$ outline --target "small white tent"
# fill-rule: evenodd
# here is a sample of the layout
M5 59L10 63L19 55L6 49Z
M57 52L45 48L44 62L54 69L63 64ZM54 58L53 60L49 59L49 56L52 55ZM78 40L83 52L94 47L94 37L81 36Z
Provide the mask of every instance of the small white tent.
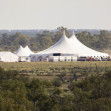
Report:
M27 50L26 52L22 46L18 47L20 48L14 53L18 56L21 57L25 56L29 56L29 53L28 55Z
M15 53L19 58L19 61L22 62L30 62L30 54L34 54L29 48L27 45L24 49L21 45L19 48Z
M0 52L0 62L18 62L18 56L10 52Z
M34 51L33 53L27 45L24 49L26 53L27 52L30 56L30 54L34 54Z

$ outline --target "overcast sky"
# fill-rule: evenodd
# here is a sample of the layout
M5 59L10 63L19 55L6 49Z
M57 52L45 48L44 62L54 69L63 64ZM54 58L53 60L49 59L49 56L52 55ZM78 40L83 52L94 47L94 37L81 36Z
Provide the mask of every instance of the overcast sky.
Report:
M69 29L111 29L111 0L0 0L0 29L55 29L60 26L63 26L68 28Z

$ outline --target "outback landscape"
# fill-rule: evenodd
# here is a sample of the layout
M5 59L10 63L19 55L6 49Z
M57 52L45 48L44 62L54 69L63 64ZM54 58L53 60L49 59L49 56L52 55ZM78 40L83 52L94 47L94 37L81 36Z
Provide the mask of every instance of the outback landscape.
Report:
M40 61L42 62L0 62L0 110L3 111L110 111L111 109L111 61L85 61L63 62L46 62ZM5 33L1 34L0 42L1 47L1 51L4 50L8 50L13 52L21 45L25 46L28 44L31 49L35 52L45 49L52 45L59 40L63 30L65 29L67 36L71 35L70 31L69 31L63 27L60 27L57 32L45 31L36 34L36 37L32 37L27 35L22 34L21 32L17 32L14 34ZM110 31L105 30L101 30L97 33L84 31L76 33L76 36L87 46L93 49L104 52L110 52L111 47L110 44L111 35Z
M0 111L111 111L111 23L111 0L0 0Z
M16 63L0 63L0 110L3 111L36 111L110 111L111 109L111 62L109 61L84 61L80 62L47 62L32 62L28 63L24 62Z

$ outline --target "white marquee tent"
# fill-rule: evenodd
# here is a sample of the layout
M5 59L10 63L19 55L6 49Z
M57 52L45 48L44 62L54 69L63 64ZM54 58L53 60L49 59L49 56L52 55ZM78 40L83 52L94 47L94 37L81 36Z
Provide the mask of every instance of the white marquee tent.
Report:
M10 52L0 52L0 62L18 62L18 56Z
M27 45L24 49L25 49L25 53L26 51L30 56L30 54L34 54Z
M59 41L52 46L47 49L35 54L32 54L31 56L31 60L34 61L41 61L39 60L44 59L48 57L57 55L60 56L71 56L86 57L108 57L108 54L99 52L94 50L90 48L89 48L83 44L75 37L74 32L72 36L73 37L71 37L68 39L65 34L65 33L64 31L63 35Z
M29 48L27 45L24 49L21 45L19 48L15 53L19 58L19 61L30 62L30 56L29 58L30 54L34 54Z
M23 47L21 45L19 48L15 53L16 55L20 57L25 56L29 56L25 51Z
M66 37L65 33L64 33L60 40L52 46L45 50L38 53L36 54L49 54L50 53L51 54L56 53L69 54L77 54L78 51L77 50L77 48L75 48L76 50L74 50L71 43L67 37Z
M47 49L35 54L32 54L31 56L31 60L34 61L40 61L40 59L44 59L50 56L53 56L55 54L60 54L62 56L72 56L77 55L76 51L77 53L77 47L76 50L73 50L73 47L68 38L66 36L64 31L64 33L60 40L52 46Z
M30 56L30 54L34 54L29 48L27 45L24 49L21 45L19 48L15 53L16 55L20 57L25 56Z

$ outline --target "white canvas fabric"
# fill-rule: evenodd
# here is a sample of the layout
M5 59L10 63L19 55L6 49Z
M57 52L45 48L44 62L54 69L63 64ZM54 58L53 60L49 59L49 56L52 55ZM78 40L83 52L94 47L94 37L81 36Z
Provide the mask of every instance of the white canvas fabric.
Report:
M32 54L34 54L34 51L33 53L27 45L25 48L24 48L27 53L29 53L29 55Z
M29 55L24 49L21 45L19 48L15 53L16 55L20 57L25 56L29 56Z
M69 40L66 36L65 33L64 33L60 40L55 44L47 49L42 51L36 54L48 54L57 53L70 54L77 54L78 53L78 49L76 47L74 51L73 48L73 47Z
M24 49L21 45L19 48L15 53L17 56L21 57L26 56L30 56L30 54L34 54L29 48L27 45Z
M73 35L68 39L66 36L64 31L63 35L59 41L52 46L47 49L40 52L32 55L33 56L40 56L44 57L49 55L49 56L54 53L68 54L72 54L80 56L84 56L89 57L87 56L92 57L98 57L96 56L101 57L108 57L108 54L99 52L94 50L90 48L89 48L83 44L76 38L74 32Z
M0 52L0 61L3 62L18 62L18 56L10 52Z
M77 39L74 33L74 32L73 30L73 34L69 39L75 49L76 46L80 52L79 55L80 56L93 56L91 57L98 56L104 56L104 57L108 56L108 54L99 52L90 48L86 46Z

